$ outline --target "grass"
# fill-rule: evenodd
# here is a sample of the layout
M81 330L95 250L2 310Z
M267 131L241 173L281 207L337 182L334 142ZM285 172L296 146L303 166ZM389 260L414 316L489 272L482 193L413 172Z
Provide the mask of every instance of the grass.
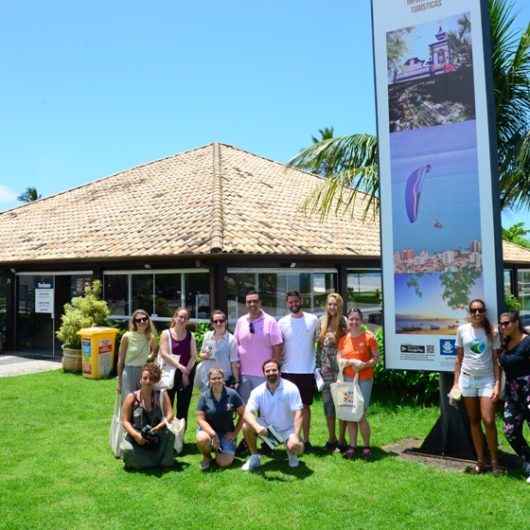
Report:
M2 408L0 424L0 529L89 529L154 528L219 529L223 528L274 529L378 528L389 526L396 528L524 528L528 523L528 485L518 477L472 476L434 469L418 463L406 462L380 451L373 462L345 461L338 455L304 455L301 468L289 470L283 453L278 452L278 459L264 459L263 472L256 474L245 474L236 466L226 470L201 473L198 465L200 458L192 446L194 428L188 429L186 454L178 459L178 468L162 473L125 472L120 461L113 459L108 444L108 430L113 403L115 381L92 381L58 371L0 380L0 401ZM437 417L437 408L380 405L375 403L370 411L374 445L381 446L406 437L424 437ZM314 403L314 444L322 445L326 438L321 403Z

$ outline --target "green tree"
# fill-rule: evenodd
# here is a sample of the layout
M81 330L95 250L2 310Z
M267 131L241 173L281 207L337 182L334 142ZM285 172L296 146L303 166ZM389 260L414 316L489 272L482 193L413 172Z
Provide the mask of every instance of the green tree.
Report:
M26 190L17 197L17 200L23 202L32 202L37 200L41 198L42 196L40 195L35 187L27 187Z
M515 18L513 14L513 2L505 0L488 0L492 42L492 63L496 114L498 163L501 208L530 206L530 23L519 36L515 29ZM306 209L318 212L325 218L332 210L336 213L347 211L353 212L358 192L366 193L368 200L363 202L366 213L376 206L379 193L379 180L377 158L377 138L369 134L354 134L322 139L299 152L288 164L292 166L315 172L325 177L321 185L317 187L305 201ZM461 19L459 31L453 37L462 40L466 38L468 20ZM401 53L396 44L396 58Z
M530 241L525 237L530 231L525 226L523 222L519 222L507 228L502 230L503 239L517 244L526 248L530 248Z
M464 309L469 302L469 295L474 284L480 276L480 271L470 266L466 266L462 268L454 271L447 271L440 274L440 281L444 289L442 293L442 298L451 309Z

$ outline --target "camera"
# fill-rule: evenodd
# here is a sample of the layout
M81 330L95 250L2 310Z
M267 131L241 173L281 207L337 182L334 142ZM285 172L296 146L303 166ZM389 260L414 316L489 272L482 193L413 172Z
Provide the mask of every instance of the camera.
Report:
M145 425L141 430L140 432L143 439L146 440L148 446L153 447L159 446L158 445L160 441L159 436L157 433L152 432L152 427L149 425Z

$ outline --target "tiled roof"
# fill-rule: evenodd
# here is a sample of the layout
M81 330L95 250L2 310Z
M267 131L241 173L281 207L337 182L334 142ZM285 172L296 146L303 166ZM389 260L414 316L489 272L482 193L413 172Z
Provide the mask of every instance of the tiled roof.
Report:
M507 241L503 241L503 258L505 263L530 263L530 250L526 248L511 242Z
M322 223L318 214L305 214L299 209L304 200L321 181L318 177L225 144L215 143L133 168L77 188L27 204L0 214L0 263L30 262L55 260L100 259L182 255L199 256L215 253L258 255L302 255L368 257L380 256L378 218L363 219L363 196L359 196L358 208L352 220L348 214L341 218L331 215ZM530 252L512 244L504 244L505 261L530 263Z

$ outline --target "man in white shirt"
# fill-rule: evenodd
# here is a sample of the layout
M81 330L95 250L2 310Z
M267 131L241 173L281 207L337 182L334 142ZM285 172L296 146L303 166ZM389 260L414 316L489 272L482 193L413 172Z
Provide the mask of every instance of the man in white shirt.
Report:
M300 438L300 433L302 426L302 412L303 406L298 389L292 382L280 378L280 367L278 361L270 359L263 364L263 371L266 381L252 390L245 409L243 431L250 452L250 456L241 469L245 471L252 471L261 465L260 456L257 450L257 435L266 436L269 427L273 428L279 440L286 444L289 466L296 468L299 464L298 455L303 452L304 445Z
M282 378L290 381L296 385L300 393L303 405L303 434L305 451L311 450L310 435L311 409L316 387L314 374L316 361L315 343L319 330L319 320L315 315L302 311L302 297L298 291L289 291L287 295L287 305L290 313L279 320L279 325L283 339L283 355L281 367Z

